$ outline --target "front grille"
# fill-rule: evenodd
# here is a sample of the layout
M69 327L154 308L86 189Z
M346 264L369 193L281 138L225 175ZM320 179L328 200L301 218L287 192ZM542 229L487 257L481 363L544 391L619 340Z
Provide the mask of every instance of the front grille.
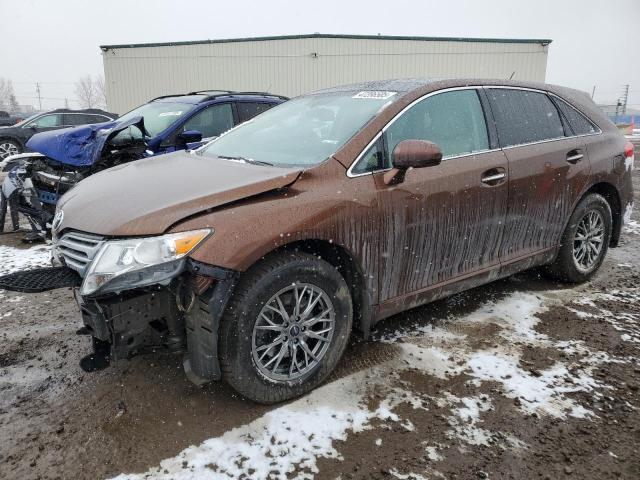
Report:
M85 233L75 232L68 232L58 239L55 245L57 252L62 258L67 266L78 272L82 278L85 276L86 270L104 243L104 238L99 236Z

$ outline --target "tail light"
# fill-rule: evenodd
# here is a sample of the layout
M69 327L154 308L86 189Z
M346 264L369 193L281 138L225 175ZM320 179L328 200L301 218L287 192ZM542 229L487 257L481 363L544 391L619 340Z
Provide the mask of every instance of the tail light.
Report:
M627 141L625 145L625 149L624 152L625 158L632 158L634 155L634 144L629 141Z
M633 170L634 166L634 144L628 140L625 145L624 154L624 162L625 170L628 171Z

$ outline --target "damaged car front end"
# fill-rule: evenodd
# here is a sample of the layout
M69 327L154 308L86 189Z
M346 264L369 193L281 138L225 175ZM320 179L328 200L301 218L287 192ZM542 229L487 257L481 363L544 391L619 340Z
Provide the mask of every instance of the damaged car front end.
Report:
M83 126L41 133L32 137L26 145L37 153L25 153L9 157L0 164L4 170L9 172L2 186L4 196L12 201L15 209L27 218L33 231L28 240L44 238L50 229L59 199L83 179L102 170L145 157L147 148L143 117L136 117L129 120Z
M89 372L107 366L111 360L129 359L135 355L160 349L186 353L184 363L186 373L195 384L220 379L220 368L217 361L217 323L231 293L237 273L229 270L203 264L186 257L215 232L211 228L159 236L121 240L106 239L93 235L69 232L54 240L53 258L55 264L65 266L77 272L81 280L75 294L83 319L84 326L80 332L92 336L94 351L82 359L81 366Z

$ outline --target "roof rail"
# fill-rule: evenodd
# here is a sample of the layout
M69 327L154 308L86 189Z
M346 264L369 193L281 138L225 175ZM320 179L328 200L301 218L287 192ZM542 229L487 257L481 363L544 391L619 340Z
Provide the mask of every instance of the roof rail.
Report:
M224 90L203 90L199 91L196 91L185 94L164 95L151 99L150 101L160 100L166 98L177 97L191 95L206 95L206 98L200 101L202 102L214 99L221 96L232 96L253 95L257 95L273 97L278 98L284 100L289 100L289 97L279 95L266 92L240 92ZM208 95L208 93L212 93Z
M232 92L232 95L258 95L274 97L286 100L289 100L289 97L284 96L276 94L265 92L260 92L245 91L241 92Z
M151 99L150 102L153 101L165 98L176 97L184 96L186 95L182 93L180 94L175 94L159 96Z
M195 95L207 93L212 92L217 92L225 94L229 94L234 93L233 91L225 90L213 89L209 89L211 90L203 90L190 92L186 95Z

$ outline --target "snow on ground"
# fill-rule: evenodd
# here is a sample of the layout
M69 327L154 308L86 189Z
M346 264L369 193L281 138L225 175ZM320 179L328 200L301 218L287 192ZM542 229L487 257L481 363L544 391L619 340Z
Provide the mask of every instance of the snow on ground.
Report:
M639 234L640 236L640 223L637 221L633 220L629 220L629 221L625 223L624 229L624 233L633 234Z
M602 304L608 302L637 304L640 300L640 289L634 289L630 290L613 290L608 293L600 293L578 299L573 302L574 306L569 309L581 318L593 318L591 317L603 318L618 331L621 332L621 337L623 341L640 343L640 317L636 314L626 312L614 314Z
M449 320L447 325L455 325L455 333L439 326L418 324L381 337L381 342L397 342L401 355L384 364L331 383L290 404L274 409L251 423L189 448L142 475L119 475L117 480L151 478L169 479L234 478L242 475L258 478L312 478L317 469L316 460L320 457L341 458L334 446L334 440L343 440L352 432L376 428L381 424L394 422L410 431L414 425L395 411L400 404L427 409L433 404L450 408L448 436L453 444L488 445L497 443L504 448L525 449L528 445L513 436L483 428L482 415L495 408L487 395L458 397L445 390L435 397L416 396L413 392L392 386L390 381L404 369L417 369L427 375L442 379L464 374L472 377L471 383L479 387L484 382L498 382L506 396L515 399L522 413L566 417L590 418L596 414L575 401L572 392L586 391L598 398L608 386L592 378L593 369L605 362L618 361L601 352L594 352L579 341L554 342L534 329L539 315L553 305L570 303L573 299L562 298L562 291L537 294L516 292L496 302L489 302L474 312ZM569 355L542 371L526 371L520 364L523 345L557 349L580 356ZM478 349L472 346L473 336L463 331L485 325L498 326L497 343L489 348ZM425 445L425 455L440 462L443 445ZM638 293L613 292L608 294L617 301L638 301ZM368 407L371 391L385 394L377 407ZM576 294L563 294L576 296L571 305L594 304L594 300ZM624 324L629 336L636 340L640 332L629 328L628 319L615 319ZM399 478L410 478L396 470L393 475Z
M0 245L0 275L3 275L27 269L41 267L50 265L51 254L49 245L42 245L26 249L22 249L4 245Z

